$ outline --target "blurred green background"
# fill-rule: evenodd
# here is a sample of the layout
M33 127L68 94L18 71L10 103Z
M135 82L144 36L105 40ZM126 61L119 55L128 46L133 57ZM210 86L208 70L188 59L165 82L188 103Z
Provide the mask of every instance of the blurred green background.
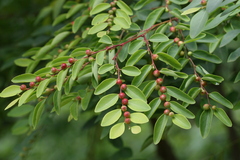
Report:
M234 123L233 128L227 128L215 118L214 118L210 135L206 139L202 139L199 129L193 123L193 127L190 131L186 131L175 126L170 129L158 147L152 144L144 150L140 151L143 143L152 131L152 127L149 123L142 127L143 132L138 135L133 135L129 133L124 133L122 140L118 139L113 141L108 140L106 137L102 140L99 139L101 132L101 127L92 127L90 122L95 121L92 118L92 113L82 113L80 120L67 123L67 111L58 116L52 114L46 115L43 121L44 127L30 134L16 135L12 135L11 128L19 119L6 116L9 111L4 111L4 109L11 100L11 98L6 99L0 98L0 159L5 160L21 159L36 160L95 160L128 159L129 154L133 156L129 159L141 160L145 159L150 160L161 159L159 156L161 150L171 153L173 158L182 160L227 159L232 159L238 154L240 141L239 135L239 127L240 121L239 116L240 112L236 110L229 112ZM46 19L39 24L34 24L35 20L41 9L51 3L47 0L0 0L0 43L0 91L11 84L11 78L24 72L24 68L21 68L14 65L14 60L20 57L24 52L32 47L40 46L49 40L52 34L51 20Z

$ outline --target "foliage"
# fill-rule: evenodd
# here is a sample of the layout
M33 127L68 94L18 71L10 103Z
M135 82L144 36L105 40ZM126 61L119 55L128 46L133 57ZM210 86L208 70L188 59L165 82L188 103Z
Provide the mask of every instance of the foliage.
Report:
M24 73L12 78L12 84L0 93L0 97L14 97L13 101L7 105L5 109L12 108L9 114L13 117L25 117L26 121L15 126L14 134L19 134L31 132L44 125L41 120L46 114L54 114L61 115L63 111L67 109L69 113L67 121L80 120L82 112L90 112L93 117L98 116L91 125L103 127L100 138L108 137L113 140L120 137L129 129L134 135L143 132L142 124L154 122L152 131L149 135L152 143L147 136L143 148L153 143L158 144L169 129L174 125L184 129L190 129L195 121L203 138L207 137L211 129L212 120L214 116L227 126L231 127L232 123L225 110L234 109L239 107L238 97L232 97L230 92L227 88L237 86L240 79L239 66L235 66L240 55L238 46L240 29L238 24L239 16L239 1L233 0L224 0L209 1L205 4L199 0L188 1L184 0L156 1L152 0L128 1L117 0L113 1L93 0L80 2L57 0L48 6L42 9L36 20L36 25L49 17L53 17L52 28L54 32L51 39L42 46L31 48L15 61L16 65L27 68ZM233 92L240 93L236 88Z

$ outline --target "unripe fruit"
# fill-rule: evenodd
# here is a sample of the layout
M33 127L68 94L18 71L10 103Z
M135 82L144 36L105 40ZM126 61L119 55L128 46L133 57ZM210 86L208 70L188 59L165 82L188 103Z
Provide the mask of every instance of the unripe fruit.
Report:
M113 7L112 10L114 12L118 9L115 7Z
M204 104L203 107L204 110L209 110L210 109L210 105L208 104Z
M166 101L164 104L164 107L169 108L170 106L170 102Z
M205 81L201 81L201 85L203 86L206 86L207 84L207 82Z
M86 50L85 54L89 56L93 55L92 54L92 51L90 50Z
M167 0L166 3L168 5L172 4L171 3L171 1Z
M119 92L119 98L121 99L125 98L126 94L125 96L125 93L121 92L120 94Z
M201 95L205 95L206 94L206 90L202 89L201 94Z
M108 12L111 16L114 12L113 10L109 10Z
M217 107L214 105L212 107L213 110L216 110Z
M159 77L160 75L160 71L159 70L155 70L154 69L153 74L155 77Z
M174 42L177 43L181 40L177 37L175 39L174 37Z
M39 76L38 75L35 79L36 82L41 82L42 80L43 79Z
M58 53L60 53L64 51L62 49L58 49Z
M127 85L126 84L122 84L120 88L122 90L126 90L127 89Z
M166 96L167 95L163 94L159 96L160 100L165 101L166 100Z
M179 41L178 44L178 46L180 46L185 43L183 41Z
M205 6L207 3L207 1L205 0L201 0L201 5Z
M118 85L122 85L122 80L121 79L117 79L116 84Z
M180 56L184 56L185 52L184 51L180 51L179 54Z
M112 2L110 3L111 7L113 7L117 4L114 2Z
M20 89L24 91L25 90L27 89L26 85L22 84L20 87Z
M164 86L162 86L161 88L160 86L160 91L161 93L165 93L167 90L168 89Z
M132 123L131 122L130 118L125 118L124 123L128 124Z
M196 77L195 80L196 81L198 82L202 79L200 77Z
M157 59L158 61L159 56L156 54L152 54L152 59L156 61Z
M108 26L110 27L114 24L112 22L108 22Z
M129 99L126 98L122 99L122 103L123 105L127 105L128 104L128 100Z
M69 58L68 61L71 65L72 64L76 61L74 58Z
M154 89L157 90L161 89L160 88L160 85L156 85Z
M126 111L125 113L124 111L124 117L129 118L130 116L130 112Z
M35 83L34 82L30 82L29 85L30 87L34 87L35 85Z
M170 111L169 109L165 109L164 112L165 115L169 115Z
M174 112L170 112L169 115L170 117L174 117Z
M88 60L89 62L93 62L94 60L94 58L93 57L89 57Z
M192 56L193 53L190 51L188 52L188 56Z
M121 105L121 109L124 113L127 109L127 106L123 105L122 107Z
M176 30L177 29L173 26L171 27L170 28L170 32L175 32Z
M159 86L160 85L163 83L163 79L162 78L158 78L157 80L156 78L156 82Z
M66 63L62 63L61 66L62 71L63 70L67 68L67 64Z
M51 72L53 73L55 73L59 70L57 68L53 67L52 66Z

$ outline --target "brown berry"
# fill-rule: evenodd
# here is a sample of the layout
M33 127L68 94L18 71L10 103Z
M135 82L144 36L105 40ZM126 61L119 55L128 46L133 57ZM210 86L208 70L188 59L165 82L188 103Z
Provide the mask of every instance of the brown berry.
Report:
M124 123L128 124L132 123L131 122L130 118L125 118Z
M38 75L35 79L36 82L41 82L42 80L43 79L39 76Z
M155 70L154 69L153 74L155 77L159 77L160 75L160 71L159 70Z
M164 104L164 107L169 108L170 106L170 102L166 101Z
M30 87L34 87L35 86L35 82L30 82L29 85Z
M27 89L26 85L22 84L20 87L20 89L24 91L25 90Z
M163 94L159 96L160 100L165 101L166 100L166 96L167 95Z
M123 91L127 89L127 85L126 84L122 84L120 88L122 91L123 89Z
M127 105L128 104L128 100L129 99L126 98L122 99L122 103L123 105Z
M160 92L163 93L164 93L168 90L167 89L165 86L161 86L160 88Z
M158 78L157 80L156 78L156 82L159 86L160 85L163 83L163 79L162 78Z
M78 97L77 95L76 100L81 101L81 97L79 95Z
M170 111L169 109L165 109L164 112L165 115L169 115Z
M127 109L127 106L123 105L122 104L121 109L124 113Z
M124 117L129 118L130 116L130 112L126 111L125 113L124 111Z
M121 92L120 94L119 92L119 98L121 99L125 98L126 94L125 96L125 93Z
M118 85L122 85L122 80L121 79L117 79L116 84Z
M199 82L201 79L198 75L195 79L196 82Z

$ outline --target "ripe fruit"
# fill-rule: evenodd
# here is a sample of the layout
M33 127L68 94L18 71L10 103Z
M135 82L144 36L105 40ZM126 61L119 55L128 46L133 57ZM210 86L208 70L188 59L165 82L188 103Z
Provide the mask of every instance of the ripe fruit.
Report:
M160 75L160 71L159 70L155 70L154 69L153 74L155 77L159 77Z
M122 99L122 103L123 105L127 105L128 104L128 100L129 99L126 98Z
M177 37L175 39L174 37L174 42L177 43L181 40Z
M165 93L167 90L168 89L164 86L162 86L161 88L160 86L160 91L161 93Z
M35 83L34 82L30 82L29 85L30 87L34 87L35 85Z
M158 60L159 56L156 54L152 54L152 59L154 60Z
M183 41L179 41L178 44L178 46L180 46L185 43Z
M132 123L131 122L130 118L125 118L124 123L128 124Z
M201 5L205 6L207 3L207 1L205 0L201 0Z
M170 28L170 32L175 32L176 30L177 29L173 26L171 27Z
M164 107L169 108L170 106L170 102L166 101L164 104Z
M53 67L52 66L51 72L53 73L55 73L59 70L57 68Z
M122 90L126 90L127 89L127 85L126 84L122 84L120 88Z
M63 70L67 68L67 64L66 63L62 63L61 66L62 71Z
M125 98L126 94L125 96L125 93L121 92L120 94L119 92L119 98L121 99Z
M117 79L116 84L118 85L122 85L122 80L121 79Z
M156 82L159 86L160 85L163 83L163 79L162 78L158 78L157 80L156 78Z
M210 105L208 104L204 104L203 107L204 110L209 110L210 109Z
M69 58L68 61L71 65L72 64L77 60L73 58Z
M20 87L20 89L24 91L25 90L27 89L26 85L22 84Z
M129 118L130 116L130 112L126 111L125 113L124 111L124 117Z
M42 78L39 76L38 75L35 79L36 82L41 82Z
M164 112L165 115L169 115L170 111L169 109L165 109Z
M76 100L80 101L82 99L80 98L82 97L78 96L77 95Z
M91 56L92 55L92 51L88 50L87 49L85 53L87 54L85 55Z
M166 100L166 96L167 95L164 94L160 95L159 99L160 97L160 100L165 101Z
M127 106L123 105L122 107L121 105L121 109L124 113L127 109Z

